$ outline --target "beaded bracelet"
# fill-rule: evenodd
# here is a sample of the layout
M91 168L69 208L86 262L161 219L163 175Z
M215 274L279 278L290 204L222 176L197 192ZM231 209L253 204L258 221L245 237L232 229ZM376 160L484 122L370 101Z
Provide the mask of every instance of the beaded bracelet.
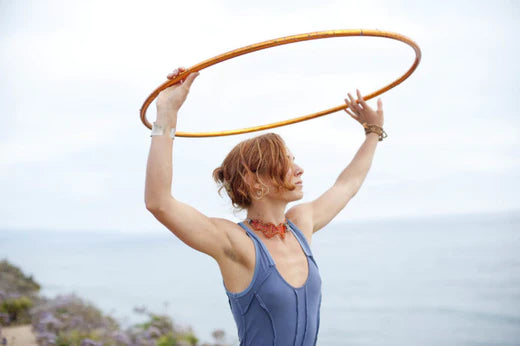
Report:
M365 134L367 135L372 132L373 132L379 135L379 141L382 141L384 137L385 139L387 136L387 135L383 128L373 124L367 124L366 122L362 124L365 130Z

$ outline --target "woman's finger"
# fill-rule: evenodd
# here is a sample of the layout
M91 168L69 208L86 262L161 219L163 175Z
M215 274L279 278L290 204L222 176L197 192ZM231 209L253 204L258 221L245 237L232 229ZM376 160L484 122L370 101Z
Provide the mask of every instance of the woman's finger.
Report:
M360 104L362 105L364 109L368 108L369 109L370 107L365 101L362 96L359 90L357 88L356 90L358 98L359 101L360 99Z
M349 92L348 94L349 99L350 97L350 105L352 109L357 109L359 107L356 101Z
M347 111L350 107L350 104L347 99L345 99L347 107L343 110Z
M358 120L358 116L354 114L350 111L348 109L344 109L350 116L357 120Z
M179 74L180 73L181 73L186 70L184 67L179 67L175 69L168 75L172 75L175 76Z
M171 80L177 77L176 75L170 74L167 77L167 79ZM182 84L182 81L181 80L177 81L177 82L172 85L175 85Z
M350 101L346 98L344 99L347 106L346 110L350 108L351 108L351 106Z
M344 100L347 107L344 109L346 109L350 108L350 104L349 100L345 98Z
M180 74L186 71L186 68L184 67L179 67L179 73L177 74ZM186 81L186 78L184 78L179 81L181 85L182 84Z
M172 72L167 75L167 79L171 79L170 80L178 76L178 75L186 70L187 69L183 67L179 67L175 69ZM180 80L176 83L174 84L184 84L182 83L186 80L185 79L181 79L183 80Z
M197 72L194 72L196 73L190 73L183 84L184 87L189 89L191 86L195 78L201 73Z
M351 101L350 106L351 109L356 112L360 112L361 110L359 106L356 102L355 100L349 92L348 95Z
M179 72L179 68L174 69L171 73L170 72L167 76L168 79L172 79L177 76Z

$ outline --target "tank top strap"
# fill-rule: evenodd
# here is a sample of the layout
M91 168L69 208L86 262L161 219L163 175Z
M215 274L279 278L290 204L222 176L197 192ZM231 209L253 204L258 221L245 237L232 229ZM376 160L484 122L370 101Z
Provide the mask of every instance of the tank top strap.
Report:
M291 221L288 218L287 220L290 226L301 245L306 255L309 256L313 257L312 252L305 236L301 230Z
M261 254L260 259L260 266L267 267L274 267L275 265L274 261L269 254L268 250L266 249L264 244L253 231L248 228L243 222L239 222L239 225L246 231L250 238L256 243L255 246L258 247L262 251L258 252Z

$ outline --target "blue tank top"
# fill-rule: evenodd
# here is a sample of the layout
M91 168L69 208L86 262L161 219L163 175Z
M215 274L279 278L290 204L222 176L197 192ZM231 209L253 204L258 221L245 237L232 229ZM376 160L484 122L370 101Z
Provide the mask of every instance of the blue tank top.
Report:
M303 233L288 219L289 228L300 244L307 258L308 268L308 277L305 283L300 287L296 288L290 285L279 273L267 248L256 234L241 222L239 224L253 241L255 247L256 259L254 274L250 285L241 292L235 293L228 291L223 282L233 316L237 325L240 345L265 346L316 345L320 319L321 295L321 280L318 267Z

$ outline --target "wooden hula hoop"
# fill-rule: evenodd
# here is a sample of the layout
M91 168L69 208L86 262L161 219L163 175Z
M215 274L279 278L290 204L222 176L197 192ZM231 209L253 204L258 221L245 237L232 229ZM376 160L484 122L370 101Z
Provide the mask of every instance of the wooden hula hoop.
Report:
M204 61L191 67L176 77L163 83L150 94L141 107L140 114L141 119L145 126L151 130L152 126L146 118L146 111L148 107L161 91L183 79L193 72L199 71L223 61L245 54L264 49L281 45L302 41L334 37L353 36L371 36L389 38L397 40L406 43L414 49L416 55L415 60L411 67L402 76L391 83L378 90L367 95L363 96L364 100L369 100L383 93L400 84L412 74L420 62L421 56L421 50L415 42L407 37L396 33L377 30L351 29L349 30L337 30L314 32L283 37L262 42L243 47L214 57ZM233 135L263 130L287 125L308 120L329 114L347 108L346 104L342 104L322 111L299 117L268 124L232 130L209 132L176 132L176 137L211 137Z

